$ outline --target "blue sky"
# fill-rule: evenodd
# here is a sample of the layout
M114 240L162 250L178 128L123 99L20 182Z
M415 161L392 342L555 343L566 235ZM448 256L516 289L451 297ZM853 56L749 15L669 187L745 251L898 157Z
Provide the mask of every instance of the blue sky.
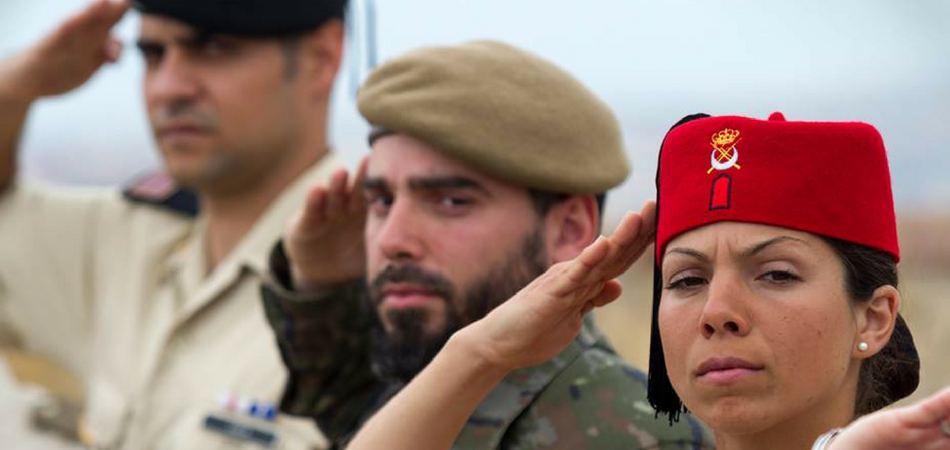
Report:
M485 38L504 40L537 53L566 68L607 101L620 119L634 169L633 176L610 198L607 215L615 216L651 197L656 151L666 129L683 115L698 112L766 117L771 111L782 111L789 120L861 120L879 127L889 151L897 208L905 213L950 212L950 54L950 3L942 0L916 1L857 0L776 2L772 1L470 0L376 0L378 51L381 61L421 45L446 44ZM141 60L129 47L119 64L101 72L87 85L71 94L39 102L32 112L22 144L24 169L32 177L71 183L115 184L159 165L149 133L140 95ZM86 4L86 0L23 0L0 2L0 54L7 54L36 40L66 16ZM333 106L332 144L352 163L365 153L366 126L356 113L349 84L355 75L347 67L341 75ZM116 29L121 38L131 44L137 29L137 16L129 15Z

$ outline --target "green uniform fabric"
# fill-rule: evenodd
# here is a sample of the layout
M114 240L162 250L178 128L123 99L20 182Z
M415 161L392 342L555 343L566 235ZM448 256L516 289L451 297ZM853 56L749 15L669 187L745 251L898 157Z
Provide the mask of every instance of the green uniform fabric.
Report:
M714 447L711 435L698 421L687 414L671 427L665 416L658 419L646 400L646 374L625 364L588 318L580 335L569 347L547 363L511 373L486 398L471 417L453 447L457 450L588 449L708 449ZM367 355L370 321L361 304L362 282L354 282L341 288L307 297L287 289L287 263L279 244L270 260L274 280L263 287L264 306L290 374L280 409L287 413L312 417L335 448L342 449L369 417L401 389L401 385L375 378Z

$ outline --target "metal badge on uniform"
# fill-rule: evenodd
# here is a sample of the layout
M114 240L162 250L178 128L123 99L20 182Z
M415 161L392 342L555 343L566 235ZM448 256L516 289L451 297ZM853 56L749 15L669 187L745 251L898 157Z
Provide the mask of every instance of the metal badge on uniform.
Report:
M219 399L219 409L205 417L203 425L205 429L236 440L253 443L265 448L277 448L279 443L279 437L274 424L277 414L277 409L275 405L244 397L235 396L230 393L223 393Z

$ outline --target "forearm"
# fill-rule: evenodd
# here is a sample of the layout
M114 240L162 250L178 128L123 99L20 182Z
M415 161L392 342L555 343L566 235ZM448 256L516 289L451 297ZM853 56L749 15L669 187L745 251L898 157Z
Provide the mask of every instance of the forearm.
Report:
M384 448L395 450L412 450L447 449L451 447L470 416L493 388L507 375L508 370L490 364L476 352L464 333L456 333L427 367L364 426L347 450L368 450Z
M263 302L267 318L274 331L281 354L290 375L281 404L281 410L289 414L312 417L331 441L337 442L352 435L367 409L374 406L384 386L372 373L368 359L368 343L371 323L360 305L363 283L357 280L316 295L297 292L289 282L288 264L282 245L278 243L271 254L270 263L271 280L262 287Z
M18 140L28 112L33 100L23 92L22 79L19 58L21 57L17 56L0 62L0 192L6 189L13 180L16 172Z

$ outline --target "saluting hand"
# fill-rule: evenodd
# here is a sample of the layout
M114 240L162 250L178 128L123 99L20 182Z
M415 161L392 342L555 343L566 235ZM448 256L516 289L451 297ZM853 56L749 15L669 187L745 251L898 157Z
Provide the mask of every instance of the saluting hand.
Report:
M4 62L3 85L5 95L14 95L25 102L31 102L41 97L65 93L85 83L104 63L117 61L122 45L109 31L121 19L130 6L129 0L117 1L99 0L68 19L38 43Z
M950 388L945 388L940 392L913 405L874 412L859 419L844 429L827 447L832 450L950 450Z
M364 157L351 183L348 179L350 175L343 169L334 174L328 186L314 186L307 197L303 208L290 220L285 239L285 249L291 264L291 274L296 290L307 291L329 287L361 277L365 270L364 232L367 210L361 190L369 160Z
M620 296L622 287L615 278L628 269L654 240L655 228L655 204L649 201L639 214L628 213L611 236L599 238L574 259L553 265L543 274L481 320L460 331L460 339L474 343L475 350L494 366L510 370L539 364L553 357L567 346L579 333L584 315L594 308L608 304Z

